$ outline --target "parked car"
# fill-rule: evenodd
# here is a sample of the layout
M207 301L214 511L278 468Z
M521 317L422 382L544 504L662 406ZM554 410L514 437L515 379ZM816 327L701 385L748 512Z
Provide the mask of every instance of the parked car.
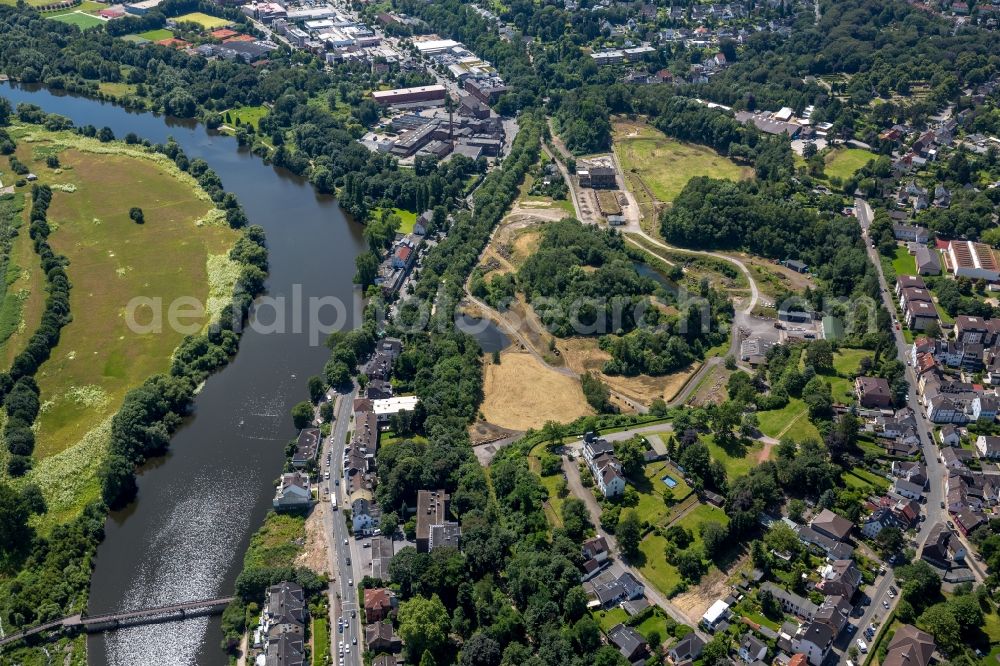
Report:
M867 645L860 637L857 641L857 646L860 652L863 654L867 653L868 649Z

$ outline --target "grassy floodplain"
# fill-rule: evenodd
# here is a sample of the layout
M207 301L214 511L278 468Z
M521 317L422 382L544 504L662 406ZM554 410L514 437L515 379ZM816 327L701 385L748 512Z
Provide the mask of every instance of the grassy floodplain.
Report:
M44 491L50 511L41 518L47 526L72 518L86 503L100 497L95 473L107 444L111 417L118 409L126 392L153 374L168 370L173 352L185 335L164 325L159 333L134 333L125 319L129 301L136 297L159 299L166 305L181 297L193 297L211 309L231 292L237 276L236 266L227 255L237 236L190 175L180 171L167 157L117 143L103 143L68 132L47 132L32 126L12 128L18 144L17 158L55 192L49 214L52 248L69 259L71 322L64 327L59 343L36 374L43 402L36 424L35 467L19 483L37 481ZM0 359L5 367L26 344L42 315L46 284L26 233L18 235L11 251L13 279L4 298L19 300L22 318L15 332L0 345ZM139 225L128 219L131 206L142 207L146 223ZM189 319L197 331L209 323L211 313ZM138 309L135 321L150 322L151 311ZM57 155L60 166L51 169L45 162L50 155Z

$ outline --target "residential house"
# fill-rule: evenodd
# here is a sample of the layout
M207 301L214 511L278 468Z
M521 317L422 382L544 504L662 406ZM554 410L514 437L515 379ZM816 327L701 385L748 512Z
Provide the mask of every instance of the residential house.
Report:
M365 624L365 643L367 650L375 654L380 653L395 653L400 651L402 647L402 640L396 635L390 622L384 620Z
M903 290L910 288L926 289L926 285L923 279L919 276L899 275L897 277L897 281L894 292L897 297L901 297Z
M943 446L949 446L953 447L959 445L961 440L961 436L958 429L953 425L945 425L940 429L938 438Z
M922 331L931 328L938 320L938 315L933 303L921 301L908 301L904 309L904 320L908 328L915 331Z
M899 527L899 521L893 512L887 507L880 507L867 517L862 525L861 530L864 536L870 539L875 539L882 530L888 527Z
M303 639L301 635L288 633L282 635L275 640L269 641L265 653L265 666L302 666L306 663Z
M361 488L350 493L348 499L351 509L351 516L353 533L359 535L366 534L372 530L374 525L380 516L379 507L374 501L374 496L372 491L366 488Z
M767 654L767 645L761 641L751 632L747 632L742 638L739 645L738 653L740 660L746 664L750 664L757 661L763 661Z
M726 601L718 598L703 615L700 622L703 627L709 632L713 632L728 620L731 615L730 606Z
M450 495L443 490L432 491L419 489L417 501L416 530L416 546L418 552L430 552L432 548L432 528L436 526L452 525L457 528L458 524L448 519L450 503ZM442 541L438 541L437 545L442 545Z
M998 409L1000 409L1000 402L996 396L990 395L978 394L971 400L971 419L975 421L992 422L996 420Z
M364 591L364 610L367 623L371 623L389 618L395 615L396 609L398 604L395 592L387 588L366 588Z
M932 529L920 555L921 559L925 560L933 565L947 569L951 566L952 561L965 561L965 549L957 539L953 539L953 533L942 523L937 523Z
M894 482L893 488L893 492L902 497L915 500L919 500L922 496L924 488L920 485L898 477Z
M794 615L802 619L811 621L814 617L817 610L818 606L809 600L774 584L770 582L766 582L759 588L763 591L768 591L780 605L784 612Z
M296 442L296 448L293 454L291 462L294 467L298 468L302 468L311 462L315 461L321 442L320 430L317 428L304 428L299 433Z
M928 666L936 649L936 645L931 635L924 632L911 625L905 624L897 629L888 645L886 655L882 662L882 666Z
M633 628L622 624L618 624L611 628L607 633L609 642L616 647L629 663L634 663L638 661L643 661L648 654L648 647L645 638Z
M1000 436L989 436L981 435L976 439L975 446L979 457L991 460L996 460L1000 459Z
M820 572L821 581L815 587L826 596L840 596L848 599L852 598L859 586L862 578L860 570L856 567L853 560L836 560L821 567Z
M815 622L819 622L825 624L831 628L835 638L846 627L853 607L850 603L847 598L839 595L832 595L826 597L817 610L814 619Z
M896 240L907 242L913 242L925 244L929 241L930 237L928 229L922 226L905 224L893 224L893 233Z
M940 256L937 250L923 245L918 245L913 250L914 260L918 274L923 275L940 275L942 271L942 266Z
M692 663L699 658L705 643L695 632L691 632L676 643L668 652L668 662L673 666L686 666Z
M963 534L967 535L983 524L987 522L986 517L980 512L974 511L969 508L963 508L953 514L956 525Z
M644 596L644 586L630 573L626 572L610 582L594 585L592 590L601 606L605 607L625 601L637 600Z
M823 509L818 515L814 517L810 524L812 529L830 538L842 542L846 540L853 526L850 521L828 509Z
M300 472L282 474L272 504L273 508L277 511L302 509L310 507L312 500L312 492L310 480L308 474Z
M860 406L868 408L886 408L891 405L892 395L888 382L883 378L862 376L855 379L855 390Z
M811 666L821 666L829 651L836 636L833 629L825 623L814 621L801 626L794 636L792 645L795 652L803 654Z

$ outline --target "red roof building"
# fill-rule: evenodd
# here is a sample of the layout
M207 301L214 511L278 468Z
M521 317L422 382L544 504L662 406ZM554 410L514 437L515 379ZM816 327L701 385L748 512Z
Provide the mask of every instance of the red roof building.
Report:
M390 616L395 611L396 603L396 598L394 593L390 590L386 588L366 588L364 592L364 608L367 623L372 623L383 620Z

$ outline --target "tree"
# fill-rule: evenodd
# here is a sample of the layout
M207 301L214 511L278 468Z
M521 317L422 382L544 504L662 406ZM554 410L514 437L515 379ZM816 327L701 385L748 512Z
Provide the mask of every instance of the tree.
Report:
M313 406L309 401L303 401L298 403L292 408L291 412L295 428L300 430L309 427L314 415Z
M391 539L395 534L399 520L397 514L394 512L385 512L381 517L379 525L382 535Z
M442 654L449 642L450 620L448 611L436 594L429 598L416 596L400 604L398 609L399 635L403 639L409 659L416 662L416 655L435 654Z
M665 401L661 398L655 398L650 405L650 413L655 416L660 417L666 416L668 412L668 408Z
M563 503L561 510L561 516L563 520L563 526L568 537L574 541L578 542L583 540L583 538L591 528L590 516L586 505L583 501L576 498L567 498Z
M702 653L702 661L705 666L715 666L727 659L729 648L727 634L721 633L714 636L704 647Z
M704 522L699 527L706 555L712 560L720 553L728 538L728 528L723 524L716 522Z
M55 154L51 154L46 157L46 164L49 168L54 169L59 168L60 164L58 156Z
M142 209L138 207L131 207L129 211L129 217L134 223L139 224L144 224L144 215Z
M810 342L806 350L806 364L812 366L819 372L828 371L833 369L833 348L830 341L821 339Z
M459 656L458 662L460 666L499 666L502 656L500 645L497 641L479 631L466 641Z
M325 394L326 385L321 377L315 375L309 377L307 381L310 399L313 404L318 404L323 398Z
M618 522L615 532L616 537L623 554L628 558L634 557L639 551L639 546L641 539L641 525L637 514L630 510L623 513Z
M699 553L692 549L687 549L679 552L675 555L673 564L677 567L678 571L683 578L693 583L698 582L706 570L706 568Z
M952 610L947 603L939 603L929 608L920 615L917 621L917 627L933 635L939 649L948 654L954 654L962 645L961 630Z
M758 592L758 600L760 604L762 612L767 618L776 619L783 617L782 608L770 590L763 589Z
M378 259L376 255L371 252L362 252L356 258L356 273L353 281L364 289L373 284L378 274Z
M898 552L904 544L903 534L899 528L890 526L882 529L877 536L876 540L880 553L885 557L891 556Z
M615 455L622 466L622 470L626 476L634 478L642 473L642 469L644 462L645 447L641 436L635 435L627 440L614 443L614 447Z
M790 519L797 523L802 523L802 519L806 506L804 501L800 499L791 499L788 504L788 515Z

